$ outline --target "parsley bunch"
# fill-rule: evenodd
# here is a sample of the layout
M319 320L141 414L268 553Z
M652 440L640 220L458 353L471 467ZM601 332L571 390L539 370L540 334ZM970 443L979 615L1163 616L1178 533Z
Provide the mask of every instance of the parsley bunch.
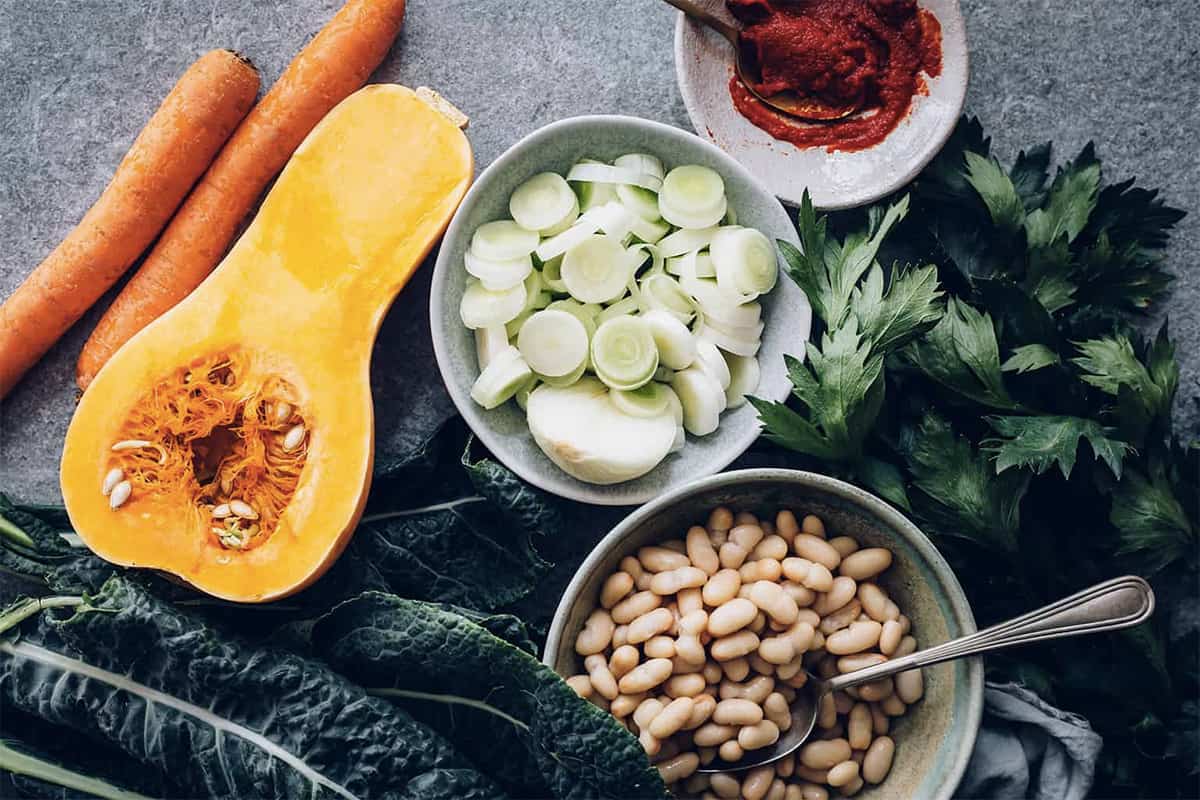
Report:
M798 216L801 249L780 242L788 274L810 297L818 327L804 360L788 359L794 397L787 405L755 400L768 440L800 454L805 465L863 484L914 516L954 564L982 627L1130 570L1152 578L1160 607L1151 623L1123 632L1022 649L988 659L992 678L1024 682L1052 702L1086 716L1105 738L1096 796L1191 797L1196 793L1200 727L1200 615L1196 611L1200 545L1200 440L1173 431L1172 414L1180 373L1166 324L1148 340L1136 328L1138 317L1168 292L1171 280L1161 261L1169 231L1184 215L1132 180L1106 184L1092 144L1050 176L1050 144L1021 152L1010 169L999 164L977 120L964 120L940 155L897 201L869 209L866 217L818 218L806 195Z

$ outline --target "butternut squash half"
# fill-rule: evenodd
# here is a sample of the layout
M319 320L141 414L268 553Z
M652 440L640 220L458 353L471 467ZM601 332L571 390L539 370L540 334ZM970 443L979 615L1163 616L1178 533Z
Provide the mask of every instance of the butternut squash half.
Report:
M165 570L213 596L256 603L282 597L313 583L343 551L363 511L372 472L374 424L368 365L377 330L388 307L444 231L472 179L473 159L468 140L454 124L403 86L375 84L345 99L314 129L286 166L249 227L212 275L183 302L142 331L115 354L83 395L66 436L60 484L71 521L86 545L114 564Z

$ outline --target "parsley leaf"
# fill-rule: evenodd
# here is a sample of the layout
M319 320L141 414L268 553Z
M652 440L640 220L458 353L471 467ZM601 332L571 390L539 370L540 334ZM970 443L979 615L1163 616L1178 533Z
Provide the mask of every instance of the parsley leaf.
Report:
M1020 409L1019 404L1010 397L1003 383L998 345L992 319L987 312L980 312L965 302L952 298L948 301L946 312L938 323L923 337L904 350L905 355L914 366L939 383L965 397L987 406L1007 410Z
M826 217L817 219L809 194L805 190L798 218L802 250L781 239L778 243L784 257L788 273L807 294L814 311L829 328L836 328L848 313L854 288L874 262L881 243L894 226L906 215L909 204L907 196L891 206L871 224L868 230L851 233L840 246L826 235Z
M1044 206L1033 211L1026 217L1025 228L1030 246L1035 247L1052 245L1060 236L1066 236L1068 242L1072 242L1084 229L1097 202L1101 174L1099 162L1095 156L1093 143L1088 143L1074 161L1060 169L1050 189Z
M1156 422L1168 431L1170 414L1179 379L1179 369L1175 357L1175 349L1167 334L1165 322L1153 344L1142 348L1144 355L1140 359L1130 339L1126 335L1118 334L1080 342L1076 345L1081 355L1071 360L1082 372L1079 379L1118 399L1116 413L1123 428L1132 439L1140 441Z
M1035 343L1014 348L1013 355L1001 365L1001 370L1006 372L1013 371L1021 374L1061 363L1059 355L1045 345Z
M1013 182L994 158L988 158L968 150L964 155L967 167L966 179L979 194L986 206L995 225L1006 231L1015 231L1021 226L1025 215L1024 205Z
M1016 552L1020 502L1027 490L1030 474L1022 471L1005 472L997 475L988 460L966 438L958 436L944 417L932 412L925 416L917 429L906 432L903 446L914 486L921 492L925 502L918 504L922 515L939 534L971 540L990 548L1008 552Z
M1183 507L1173 493L1165 465L1158 459L1153 459L1146 474L1130 469L1114 491L1110 520L1117 531L1120 542L1116 555L1134 556L1147 572L1156 572L1196 547L1196 532Z
M1104 460L1117 478L1121 477L1122 459L1129 451L1128 444L1110 437L1113 431L1092 420L1068 416L990 416L985 419L999 437L982 441L983 448L994 455L996 472L1000 473L1012 467L1026 467L1039 475L1057 463L1064 478L1069 478L1075 463L1079 440L1086 439L1098 459Z
M1051 153L1051 145L1047 142L1031 148L1028 152L1020 150L1010 174L1012 183L1017 194L1021 199L1025 209L1030 210L1041 206L1044 200L1045 186L1048 179L1048 169Z

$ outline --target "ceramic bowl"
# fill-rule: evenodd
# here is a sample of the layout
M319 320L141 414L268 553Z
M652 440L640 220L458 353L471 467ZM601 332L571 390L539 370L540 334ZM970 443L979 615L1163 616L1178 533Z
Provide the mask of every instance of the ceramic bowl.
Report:
M821 148L800 149L789 143L778 141L745 119L734 107L727 87L733 72L733 50L724 38L679 13L675 32L675 63L679 87L694 129L730 153L788 205L799 206L804 189L808 189L817 208L838 209L864 205L885 196L911 181L940 149L953 130L962 111L968 80L968 54L964 22L957 0L920 0L920 6L932 12L941 23L943 64L941 76L927 80L929 94L915 98L911 112L882 143L863 151L830 153ZM734 21L722 0L697 0L700 4L728 21Z
M893 564L879 582L910 618L917 641L925 647L976 631L972 613L961 587L946 561L922 532L894 508L869 493L838 480L808 472L774 469L753 469L714 475L673 491L636 510L601 540L578 570L559 603L547 639L543 661L564 677L582 672L582 659L574 652L574 641L588 614L596 607L600 587L624 556L634 554L639 547L682 536L689 526L704 523L710 510L719 505L772 517L777 510L790 507L798 515L812 513L822 518L830 535L850 535L863 545L888 547L894 554ZM983 701L983 670L980 658L945 663L925 670L925 697L891 725L897 748L893 768L882 785L866 788L855 797L865 800L950 800L967 765L980 723Z
M479 373L472 332L463 327L458 312L467 277L462 261L474 230L485 222L509 217L508 200L515 187L542 170L562 173L584 156L608 160L633 151L657 155L666 165L699 164L713 168L724 177L728 199L741 224L759 229L770 238L798 243L792 221L774 196L739 163L713 145L680 129L643 119L623 116L586 116L563 120L539 129L510 148L478 177L448 228L435 265L430 302L432 337L437 363L452 400L477 436L495 457L528 482L557 495L582 502L607 505L634 505L692 480L719 471L742 453L760 434L756 411L748 404L723 414L719 430L705 437L688 437L686 447L638 479L604 487L579 481L562 471L543 454L529 433L524 414L512 401L488 412L475 404L468 394ZM790 391L783 354L803 355L811 324L811 310L805 295L782 273L776 289L761 299L765 328L759 353L762 375L756 396L782 401Z

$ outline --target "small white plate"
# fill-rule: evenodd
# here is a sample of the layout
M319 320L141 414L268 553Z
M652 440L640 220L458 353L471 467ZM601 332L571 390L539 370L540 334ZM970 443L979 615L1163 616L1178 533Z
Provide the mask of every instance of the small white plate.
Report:
M916 97L909 115L880 144L862 151L829 153L823 148L802 148L777 140L742 116L732 104L728 86L733 73L733 50L727 41L706 27L679 14L675 34L675 60L678 83L694 130L734 156L787 205L798 206L807 187L816 207L833 210L863 205L883 197L912 180L940 149L954 129L964 104L968 79L968 55L964 22L957 0L920 0L920 6L936 15L942 30L942 73L936 78L926 79L930 93ZM723 0L697 0L703 6L733 23Z

